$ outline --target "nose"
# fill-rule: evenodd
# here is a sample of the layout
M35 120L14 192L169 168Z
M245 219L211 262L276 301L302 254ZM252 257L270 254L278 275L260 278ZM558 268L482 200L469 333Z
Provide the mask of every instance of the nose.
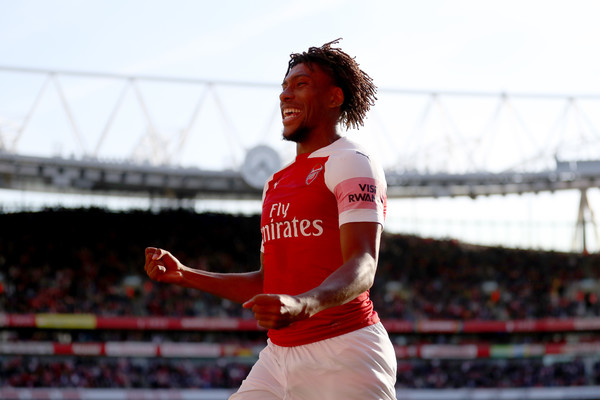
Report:
M286 89L282 89L282 91L279 96L281 102L284 102L289 100L293 97L289 87L284 88Z

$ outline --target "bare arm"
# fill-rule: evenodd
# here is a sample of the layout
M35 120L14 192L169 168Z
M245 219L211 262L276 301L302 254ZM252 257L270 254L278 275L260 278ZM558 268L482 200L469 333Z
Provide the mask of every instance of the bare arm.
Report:
M252 309L260 325L266 328L282 328L298 320L306 318L328 308L344 304L352 300L372 286L376 270L380 239L382 227L379 223L350 223L342 225L340 229L340 236L342 252L344 263L318 286L311 290L296 296L273 294L259 294L243 305Z
M261 252L261 268L257 271L245 273L214 273L190 268L184 265L168 251L156 248L147 248L145 252L145 270L150 278L159 282L171 283L186 287L197 289L238 303L242 303L262 292L263 284L263 270L262 266L263 258Z

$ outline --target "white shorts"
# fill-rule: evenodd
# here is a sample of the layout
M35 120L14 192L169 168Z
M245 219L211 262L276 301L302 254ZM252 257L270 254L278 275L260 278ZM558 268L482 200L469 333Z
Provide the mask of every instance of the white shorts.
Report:
M379 323L347 334L306 345L291 347L283 347L275 345L269 341L266 348L261 351L259 358L237 392L231 396L230 400L396 400L395 387L397 363L393 346L384 327Z

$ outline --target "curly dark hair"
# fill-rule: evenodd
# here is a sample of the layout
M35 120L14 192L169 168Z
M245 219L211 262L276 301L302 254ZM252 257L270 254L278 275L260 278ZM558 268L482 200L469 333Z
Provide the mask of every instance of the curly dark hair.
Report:
M341 107L340 122L345 125L347 130L353 127L357 129L364 124L363 120L370 108L375 102L377 89L371 77L359 68L359 64L353 58L338 48L330 47L339 42L341 38L324 44L320 47L310 47L307 52L291 54L286 76L294 66L305 63L309 66L313 63L317 64L332 77L336 86L342 89L344 96L344 102Z

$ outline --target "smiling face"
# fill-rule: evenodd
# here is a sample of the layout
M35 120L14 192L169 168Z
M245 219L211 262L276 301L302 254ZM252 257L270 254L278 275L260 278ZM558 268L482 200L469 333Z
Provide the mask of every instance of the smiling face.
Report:
M317 64L309 64L302 63L293 67L286 76L282 84L282 91L280 95L280 103L283 126L283 139L300 143L304 142L320 130L334 129L339 117L339 107L341 103L339 96L340 89L333 85L331 77Z

